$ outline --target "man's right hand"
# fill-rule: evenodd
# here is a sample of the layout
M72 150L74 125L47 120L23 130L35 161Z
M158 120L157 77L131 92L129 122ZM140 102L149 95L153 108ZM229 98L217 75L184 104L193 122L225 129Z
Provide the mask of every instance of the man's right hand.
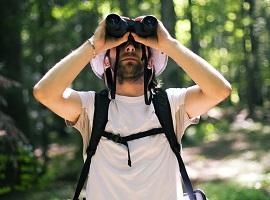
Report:
M95 31L94 35L90 38L93 42L96 50L96 54L98 54L107 50L115 47L120 45L128 40L128 35L131 33L127 32L123 37L119 38L111 38L106 40L106 22L104 18L99 24L99 25Z

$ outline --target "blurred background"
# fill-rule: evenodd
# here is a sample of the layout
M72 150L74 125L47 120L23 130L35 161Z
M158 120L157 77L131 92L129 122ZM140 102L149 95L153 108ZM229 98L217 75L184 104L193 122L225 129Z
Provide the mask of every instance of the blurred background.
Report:
M72 198L83 162L82 155L82 142L79 132L67 126L63 120L34 100L32 93L33 86L50 68L91 36L101 19L112 12L131 17L150 14L154 15L161 20L172 36L208 61L222 73L232 84L233 90L230 97L201 117L200 124L188 128L183 139L183 157L194 186L204 189L210 200L270 200L270 87L270 0L128 0L68 0L0 0L0 153L0 199L14 199L56 200ZM161 78L164 88L173 87L187 87L193 84L190 79L171 59ZM103 82L94 76L88 65L76 79L72 87L78 90L101 90L104 86Z

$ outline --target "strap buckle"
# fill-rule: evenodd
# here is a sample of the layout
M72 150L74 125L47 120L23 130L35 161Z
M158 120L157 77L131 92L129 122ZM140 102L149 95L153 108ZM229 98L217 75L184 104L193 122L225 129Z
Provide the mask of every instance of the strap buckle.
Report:
M117 143L122 143L123 140L121 136L119 135L121 134L112 134L111 139L113 141Z

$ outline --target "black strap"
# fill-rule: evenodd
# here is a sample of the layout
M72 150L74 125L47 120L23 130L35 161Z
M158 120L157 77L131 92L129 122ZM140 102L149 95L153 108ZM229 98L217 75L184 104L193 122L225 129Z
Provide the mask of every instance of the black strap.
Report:
M87 157L86 161L85 161L82 169L81 172L78 183L76 189L73 199L74 200L79 200L80 193L84 185L86 178L88 175L90 167L91 161L91 159L94 154L94 152L91 152L91 154L87 155Z
M178 162L181 175L186 189L189 197L190 197L190 200L196 200L196 197L193 192L193 187L190 180L187 172L183 161L181 156L180 152L174 152L177 158Z
M128 141L134 140L149 136L159 134L164 133L164 130L161 128L156 128L146 131L137 133L122 137L120 134L116 134L104 131L102 135L103 136L110 140L111 140L117 143L125 145L127 149L128 155L128 164L131 168L131 161L130 152L129 148Z
M115 134L108 132L104 131L103 133L103 137L104 136L109 139L114 141L116 142L120 143L122 142L118 142L119 140L122 141L128 141L126 142L133 140L139 139L145 137L158 134L163 133L164 133L164 132L163 128L156 128L146 131L133 134L126 136L121 137L120 134ZM118 138L112 138L111 139L111 135L115 135L112 137L116 136ZM115 140L115 139L118 140L116 141Z
M169 102L166 91L159 89L157 89L153 99L153 103L155 110L157 116L162 127L164 128L165 134L167 138L171 148L176 156L179 164L179 167L180 171L185 187L190 198L190 200L196 200L196 196L193 193L193 188L185 167L184 163L180 154L180 145L177 140L176 135L174 131L172 118L170 105Z
M76 189L73 199L74 200L78 200L81 191L84 185L86 179L89 172L91 161L92 156L95 154L97 147L98 144L102 135L102 132L105 128L108 118L107 119L108 113L108 109L110 101L108 97L108 90L104 90L99 93L95 93L95 104L94 117L92 131L91 137L89 143L89 145L86 151L87 153L87 158L85 162L81 171L81 173Z
M113 81L112 88L110 92L111 92L111 98L114 99L115 99L116 87L117 78L118 68L119 62L120 48L118 45L116 48L116 57L113 72L114 70L113 77Z
M146 46L144 45L142 45L142 59L144 66L144 95L145 103L146 105L150 105L152 100L152 92L149 88L149 84L151 80L150 80L152 76L152 69L148 69L147 64L148 66L148 59L146 53Z

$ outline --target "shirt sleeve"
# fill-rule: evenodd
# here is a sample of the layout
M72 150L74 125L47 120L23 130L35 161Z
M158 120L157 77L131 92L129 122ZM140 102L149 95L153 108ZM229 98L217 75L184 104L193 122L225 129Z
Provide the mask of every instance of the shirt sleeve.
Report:
M196 124L199 122L200 116L198 116L191 118L188 115L185 109L184 102L185 104L185 98L187 89L185 88L170 88L166 90L166 91L168 95L169 102L170 104L173 122L175 132L179 143L181 143L181 139L185 132L186 128L192 124Z
M83 153L85 156L86 149L88 145L91 135L93 119L94 110L94 106L95 92L91 91L86 92L84 91L79 91L78 93L82 103L82 109L81 113L76 122L72 123L66 120L67 127L68 126L69 126L73 127L78 130L81 134L83 141Z

